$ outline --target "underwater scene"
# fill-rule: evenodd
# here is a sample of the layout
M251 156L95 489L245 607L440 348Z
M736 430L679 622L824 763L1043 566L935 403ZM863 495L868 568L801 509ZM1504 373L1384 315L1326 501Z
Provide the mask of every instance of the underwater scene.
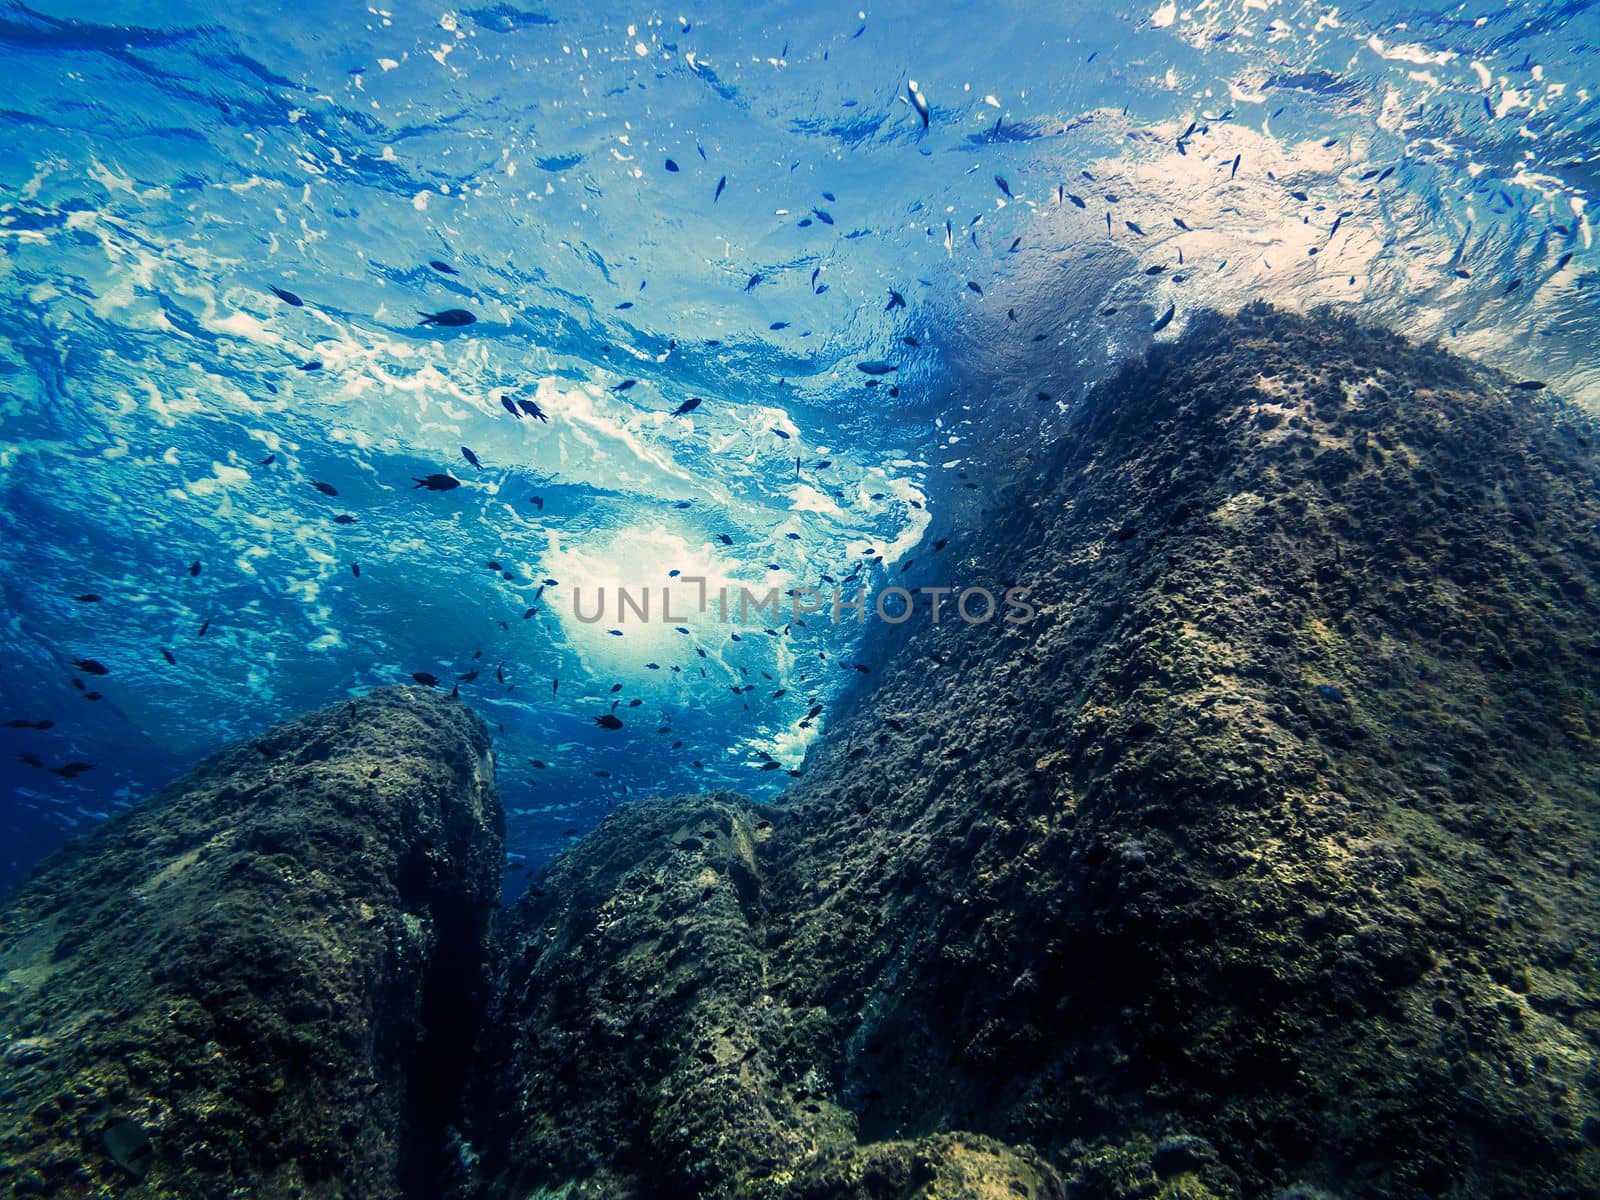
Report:
M1552 2L751 3L232 4L4 2L0 19L0 1196L500 1200L612 1197L905 1200L1600 1199L1600 254L1591 202L1600 180L1600 3Z

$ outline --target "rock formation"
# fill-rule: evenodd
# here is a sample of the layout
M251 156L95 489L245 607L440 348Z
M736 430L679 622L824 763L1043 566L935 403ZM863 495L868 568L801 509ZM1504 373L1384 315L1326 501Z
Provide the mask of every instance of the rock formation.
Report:
M1119 375L1072 414L1059 458L994 526L951 546L939 579L1029 586L1040 615L1027 625L916 621L879 654L879 673L779 807L759 809L728 795L642 804L618 813L553 867L504 930L504 975L476 1081L485 1196L931 1197L936 1195L1399 1198L1600 1196L1597 1101L1600 778L1600 428L1568 407L1441 352L1348 322L1254 311L1212 320Z
M153 798L53 857L0 914L0 1195L369 1199L442 1193L431 1181L450 1168L449 1130L480 1005L489 918L499 896L503 828L484 728L461 706L412 687L385 690L279 726L210 760Z
M1029 587L1038 616L1022 624L918 619L877 635L870 676L778 806L722 794L628 804L551 866L487 939L501 844L482 728L456 703L398 688L284 726L221 757L53 862L0 914L0 1187L19 1194L524 1200L542 1198L1197 1200L1600 1198L1600 716L1600 426L1566 404L1442 352L1326 315L1305 319L1254 309L1209 319L1119 374L1071 413L1053 458L993 518L897 582Z

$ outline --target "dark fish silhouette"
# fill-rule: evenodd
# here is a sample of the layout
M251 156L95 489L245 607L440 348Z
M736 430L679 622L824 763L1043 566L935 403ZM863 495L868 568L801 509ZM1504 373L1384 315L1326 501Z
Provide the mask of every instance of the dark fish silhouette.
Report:
M415 672L410 677L416 682L424 686L431 688L438 686L440 682L439 678L432 674L427 672Z
M161 651L164 658L169 665L177 665L177 661L172 651L168 648L162 646Z
M677 173L680 169L678 164L672 158L667 158L664 163L665 169L671 173Z
M270 290L283 302L295 307L302 307L304 303L300 297L292 292L273 286Z
M264 459L259 461L258 466L271 466L275 461L276 455L274 453L269 455Z
M76 602L85 603L96 603L100 602L102 598L99 594L93 593L84 593L72 597Z
M1139 236L1146 236L1145 231L1137 224L1130 220L1125 220L1125 224L1127 228Z
M670 415L674 417L686 415L699 407L702 402L702 398L696 397L691 397L678 406Z
M889 290L889 300L887 305L885 311L892 311L898 308L902 309L906 308L906 302L902 294L891 288Z
M966 283L966 288L981 297L983 293L981 286L971 280Z
M337 489L330 484L320 481L313 481L312 486L321 493L331 497L335 497L339 495Z
M356 523L357 517L351 514L339 514L334 518L335 524L348 525Z
M473 324L478 319L471 312L461 309L447 309L434 313L418 312L422 319L418 324L425 325L434 325L444 327L461 327Z
M1152 333L1159 332L1168 326L1172 320L1175 314L1175 304L1169 306L1169 309L1156 321L1151 330Z
M613 714L607 713L595 719L595 724L600 727L609 730L617 730L623 728L623 722Z
M476 469L482 469L482 465L476 453L470 447L462 446L461 451L464 458Z
M1008 198L1014 198L1008 183L1003 176L996 175L993 180L1001 192Z
M764 276L759 273L755 273L750 276L744 289L747 293L753 290L764 281Z
M505 410L519 420L522 420L522 414L513 400L509 397L504 395L499 399Z
M438 260L431 260L428 265L434 270L447 275L454 275L458 274L457 270L448 264Z
M880 376L888 374L897 370L897 365L875 359L870 361L858 363L856 369L870 376Z
M611 389L615 393L619 394L628 391L638 384L638 380L629 378L622 381Z
M727 176L722 176L719 180L714 193L714 204L718 201L726 186L727 180Z
M1187 231L1191 231L1190 227L1180 218L1173 217L1173 220L1175 225L1182 230Z
M522 411L528 415L542 422L549 423L546 415L535 401L528 399L520 399L518 403Z
M73 660L71 665L81 672L97 676L103 676L109 674L109 669L105 665L94 659Z
M914 81L908 81L907 88L907 94L912 105L919 117L924 130L928 129L930 124L930 107Z
M1232 162L1230 173L1230 181L1234 178L1242 161L1242 154L1238 154Z
M413 491L422 488L437 491L448 491L460 486L460 481L448 474L442 473L435 473L424 477L413 477L415 485Z
M188 567L188 573L192 578L201 575L202 565L199 560L194 560Z
M1529 391L1537 391L1545 389L1547 385L1541 381L1527 380L1518 382L1514 385L1518 390Z
M1066 193L1066 199L1078 208L1082 209L1086 208L1086 202L1080 197L1071 193Z

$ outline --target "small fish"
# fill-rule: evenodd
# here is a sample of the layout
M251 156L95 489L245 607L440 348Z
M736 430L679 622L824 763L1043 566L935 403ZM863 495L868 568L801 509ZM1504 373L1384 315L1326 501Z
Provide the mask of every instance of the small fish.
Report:
M1008 183L1004 177L999 175L994 175L994 182L1001 192L1009 199L1015 199Z
M270 289L280 300L289 305L295 307L302 307L304 303L300 297L292 292L273 286Z
M1232 163L1230 171L1230 181L1234 178L1242 161L1242 153L1236 156Z
M780 331L788 328L790 323L786 321L777 321L769 325L769 331Z
M1185 223L1183 219L1174 217L1173 220L1175 225L1180 229L1184 231L1192 231L1190 227Z
M623 728L623 722L613 714L607 713L595 719L595 724L601 728L614 731Z
M887 305L885 311L892 311L898 308L902 309L906 307L906 302L902 294L891 288L889 290L889 300Z
M787 432L777 427L772 427L771 432L783 440L789 440L791 435Z
M357 522L357 517L351 514L339 514L334 519L335 523L341 525L349 525Z
M1169 305L1169 309L1158 319L1152 327L1151 332L1154 333L1159 332L1168 326L1172 320L1175 314L1175 304Z
M923 129L928 130L930 123L930 107L921 92L915 80L908 80L907 93L911 104L918 115Z
M980 285L972 281L967 281L966 285L967 289L971 291L980 297L983 297L983 291Z
M436 687L440 684L441 680L433 674L426 672L415 672L410 677L417 683L430 688Z
M725 189L727 182L727 176L722 176L719 180L714 193L714 203L716 203Z
M205 637L210 627L211 621L207 618L202 624L197 633L197 637L201 638Z
M501 395L500 402L505 410L518 420L522 420L522 414L517 405L509 396Z
M197 577L201 574L202 568L202 563L198 560L192 561L187 570L188 574L192 577Z
M275 453L269 455L264 459L259 461L257 466L271 466L275 461L276 457Z
M430 260L428 265L434 270L443 274L452 275L458 274L457 270L448 264L438 260Z
M74 601L81 603L97 603L103 599L99 594L93 593L83 593L73 597Z
M719 541L724 545L731 546L733 543L730 535L724 533L720 533L716 535L718 541Z
M1522 280L1519 278L1511 280L1504 290L1503 295L1508 295L1521 288Z
M823 210L812 208L812 213L817 219L830 226L835 224L834 220L829 213Z
M361 571L359 563L351 563L351 569L352 575L358 579L361 575Z
M461 327L473 324L477 319L473 313L463 309L447 309L434 313L418 312L422 319L418 324L425 325L434 325L444 327Z
M482 465L476 453L470 447L462 446L460 449L465 460L476 469L482 470Z
M164 658L169 665L177 665L177 661L173 652L168 648L162 646L161 651Z
M1136 223L1130 220L1125 220L1126 227L1138 236L1146 236L1145 231Z
M299 365L298 369L304 372L313 372L320 371L324 364L319 360L311 360Z
M1289 193L1296 201L1304 202L1308 200L1308 194L1303 191L1293 190Z
M638 382L636 379L629 378L622 381L611 389L614 393L619 394L626 392L636 386Z
M1022 239L1019 235L1013 241L1008 249L1008 253L1015 253L1020 245Z
M1072 193L1066 193L1066 199L1079 209L1086 209L1086 202L1079 196Z
M744 290L747 293L753 290L764 281L764 276L758 272L750 276Z
M675 417L686 415L692 412L700 406L703 402L703 398L697 397L691 397L685 401L668 415Z
M1569 251L1561 255L1556 264L1555 270L1559 271L1566 267L1573 257L1573 252Z
M1524 391L1535 391L1544 390L1547 386L1544 382L1532 380L1525 380L1519 382L1514 385L1516 389Z
M312 486L321 493L331 497L335 497L339 495L338 491L333 485L320 481L313 481Z
M664 168L670 173L678 173L680 169L678 164L672 158L667 158L664 163Z
M870 360L856 364L858 370L870 376L882 376L897 371L897 365L878 360Z
M109 674L109 669L97 660L91 659L78 659L72 661L71 665L78 670L87 674L98 676L103 676Z
M413 477L415 485L413 491L423 488L436 491L448 491L460 486L460 481L447 473L435 473L422 477Z
M549 423L546 415L535 401L527 399L520 399L518 403L522 411L528 415L542 422Z

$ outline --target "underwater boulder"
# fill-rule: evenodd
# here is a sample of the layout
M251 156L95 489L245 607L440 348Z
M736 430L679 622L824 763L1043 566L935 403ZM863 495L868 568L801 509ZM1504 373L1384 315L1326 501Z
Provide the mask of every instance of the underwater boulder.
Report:
M440 1192L423 1182L438 1175L465 1054L476 1026L490 915L498 899L503 831L485 728L465 708L420 688L388 688L276 727L227 751L47 860L0 912L0 1194L70 1196L390 1197Z
M1600 994L1599 806L1600 425L1579 410L1442 351L1327 313L1302 318L1255 306L1233 317L1194 316L1184 337L1126 368L1069 413L1055 456L966 552L963 576L1029 586L1038 617L1022 624L913 623L876 635L874 679L815 749L782 804L761 809L729 796L634 805L580 842L512 913L472 1114L489 1198L552 1194L658 1197L904 1196L938 1166L928 1146L909 1152L910 1175L875 1168L929 1138L993 1139L989 1161L1041 1165L1011 1193L1104 1198L1334 1194L1346 1200L1600 1195L1600 1150L1583 1134L1597 1106L1595 997Z

